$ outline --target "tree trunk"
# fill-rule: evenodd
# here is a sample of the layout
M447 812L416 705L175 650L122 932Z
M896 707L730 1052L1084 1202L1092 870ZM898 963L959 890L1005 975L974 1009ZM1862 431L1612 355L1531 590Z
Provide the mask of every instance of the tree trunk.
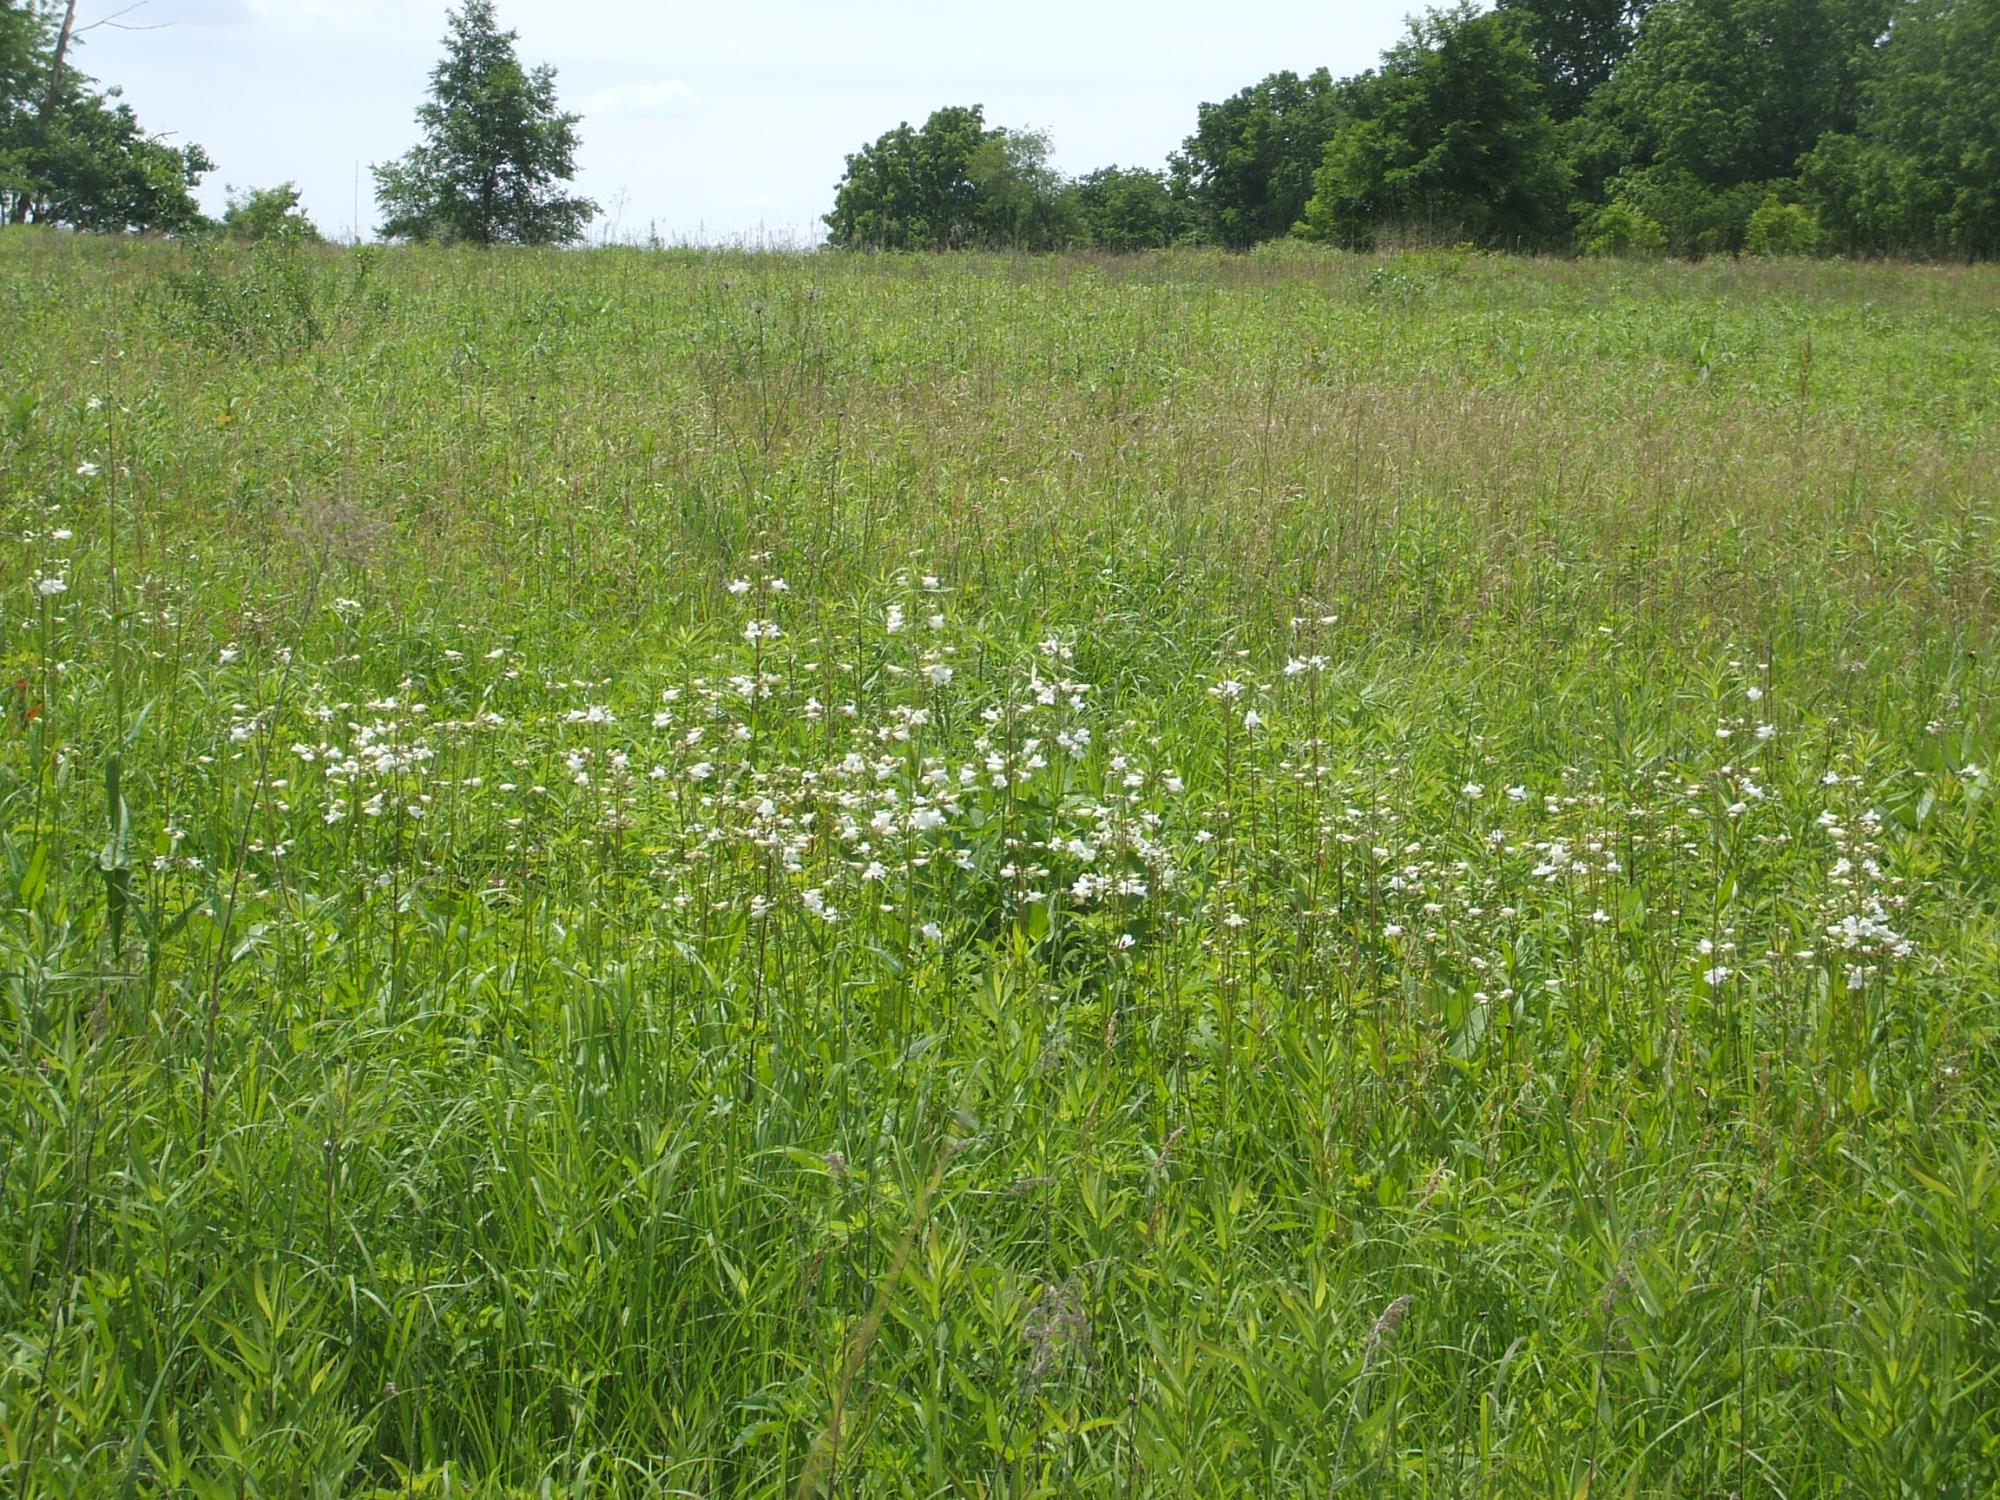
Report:
M46 146L50 129L59 101L67 50L73 34L78 0L69 0L53 51L48 85L38 117L39 144ZM15 199L10 216L11 222L18 224L27 222L34 194L23 190Z
M57 107L68 47L73 34L76 16L77 0L69 0L59 32L52 59L49 84L40 115L40 122L45 135Z

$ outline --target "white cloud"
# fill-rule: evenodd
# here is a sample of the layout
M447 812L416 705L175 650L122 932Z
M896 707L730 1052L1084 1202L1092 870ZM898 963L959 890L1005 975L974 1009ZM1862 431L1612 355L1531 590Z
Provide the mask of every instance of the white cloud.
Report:
M699 107L702 98L695 89L680 79L670 79L659 83L616 85L598 90L585 98L580 109L585 116L604 114L688 114Z

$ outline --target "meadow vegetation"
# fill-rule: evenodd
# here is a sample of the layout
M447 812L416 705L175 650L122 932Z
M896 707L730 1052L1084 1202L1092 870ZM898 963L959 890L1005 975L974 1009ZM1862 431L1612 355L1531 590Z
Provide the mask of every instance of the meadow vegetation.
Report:
M0 651L0 1486L17 1495L1989 1496L2000 1482L2000 856L1993 644L2000 585L2000 270L1827 263L1512 261L1459 252L1366 257L1301 245L1107 259L193 247L15 232L0 240Z

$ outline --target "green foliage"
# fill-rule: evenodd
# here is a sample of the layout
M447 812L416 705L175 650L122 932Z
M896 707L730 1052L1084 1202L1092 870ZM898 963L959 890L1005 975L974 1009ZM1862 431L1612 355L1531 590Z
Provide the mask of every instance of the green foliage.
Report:
M36 114L47 93L50 40L43 15L29 0L0 0L0 222L22 222L35 194L36 180L30 155L42 136Z
M1712 195L1792 177L1799 159L1825 132L1852 129L1874 43L1886 26L1895 0L1661 0L1647 11L1632 50L1576 120L1571 144L1580 186L1588 197L1686 195L1678 184L1691 183ZM1677 224L1702 217L1691 212L1664 213L1649 207L1674 236ZM1662 186L1636 190L1641 173Z
M199 145L172 146L144 134L132 109L113 90L101 95L83 91L65 100L13 159L18 190L11 206L14 221L63 225L98 232L186 232L205 223L190 191L214 165Z
M1052 145L1045 132L997 128L985 132L965 163L965 176L973 191L973 240L984 248L1044 251L1066 247L1076 235L1074 207L1061 177L1048 163Z
M1580 114L1594 92L1608 79L1630 49L1650 0L1500 0L1499 8L1519 18L1540 67L1542 86L1552 114L1560 122Z
M11 127L16 113L32 101L38 82L46 90L47 60L42 53L48 42L45 22L37 9L25 0L0 0L0 117Z
M310 219L298 207L301 195L294 183L288 181L275 187L231 192L221 226L223 232L233 238L252 242L275 239L288 239L316 243L322 238Z
M1461 240L1529 246L1550 241L1562 230L1569 182L1532 55L1511 13L1479 11L1469 3L1413 20L1408 38L1385 55L1381 69L1355 95L1352 113L1329 139L1297 232L1308 237L1364 246L1386 229L1445 243Z
M1615 201L1623 200L1662 228L1671 253L1689 258L1739 252L1745 246L1750 218L1772 189L1766 184L1751 182L1716 188L1681 168L1653 167L1622 172L1609 186ZM1592 211L1586 204L1582 216L1587 222Z
M1908 0L1898 7L1852 132L1826 135L1801 165L1801 177L1834 237L1847 248L1878 252L1946 253L1969 257L2000 256L2000 71L1992 61L2000 52L2000 0Z
M1052 145L1046 133L985 126L982 106L935 110L919 131L904 123L847 158L847 170L836 190L835 209L825 217L830 243L839 248L881 250L1018 249L1036 251L1062 248L1078 235L1075 207L1063 180L1048 163Z
M325 333L329 296L321 281L318 262L302 248L310 242L297 232L283 230L259 241L251 254L225 250L204 236L188 244L184 265L162 273L161 302L168 327L213 349L242 354L294 355L318 343Z
M104 232L185 232L205 222L190 191L213 166L200 145L173 145L146 133L117 88L101 89L75 67L80 38L72 38L59 81L51 88L55 43L53 18L36 5L7 0L0 7L0 221L57 225Z
M1045 133L986 126L981 107L938 109L919 130L904 123L849 157L833 210L826 218L830 243L839 248L897 250L972 249L1045 251L1074 246L1123 252L1162 247L1189 237L1193 218L1163 173L1111 167L1068 182L1050 166L1051 142Z
M1303 78L1288 71L1273 74L1219 104L1202 103L1195 132L1171 161L1176 193L1188 203L1198 233L1206 240L1235 250L1288 234L1305 212L1327 145L1363 84L1363 80L1335 81L1324 67Z
M1187 204L1176 194L1164 172L1113 167L1098 169L1076 180L1069 189L1080 245L1119 253L1161 248L1184 241L1190 236L1193 219Z
M1807 256L1816 253L1822 241L1821 226L1812 211L1804 205L1785 201L1775 194L1767 196L1746 222L1745 247L1750 254L1760 256Z
M574 176L578 115L561 112L556 99L554 70L546 65L525 71L516 54L517 32L499 30L492 0L466 0L449 14L444 57L431 73L431 98L416 111L424 139L401 159L374 168L378 201L386 216L379 232L390 239L496 244L561 245L577 241L598 206L563 190Z
M834 209L825 217L830 243L839 248L883 250L933 250L961 248L976 243L981 232L979 190L970 173L989 135L981 106L939 108L915 131L906 121L846 159L846 172L836 189Z
M0 1475L10 1496L1159 1497L1990 1496L2000 1447L2000 520L1991 504L2000 267L1606 263L1445 253L1359 258L1303 243L1103 261L341 249L0 236L0 518L19 560L0 590ZM203 254L222 278L290 253L321 278L321 338L289 357L152 323L147 308ZM343 301L359 267L384 296Z
M1220 103L1205 103L1166 175L1109 168L1066 183L1051 169L1046 135L987 128L979 108L938 110L920 131L904 123L851 157L827 222L835 246L896 249L1132 249L1193 242L1243 250L1289 234L1351 246L1467 241L1488 246L1599 248L1624 241L1626 209L1654 223L1677 256L1743 252L1758 208L1773 194L1816 215L1828 245L1983 256L2000 250L1999 74L1985 63L2000 45L2000 0L1502 0L1491 14L1463 1L1419 19L1374 71L1336 81L1327 70L1274 73Z
M1579 229L1579 246L1585 255L1599 257L1633 257L1657 254L1667 247L1667 234L1659 222L1623 198L1615 198L1611 202L1588 211Z

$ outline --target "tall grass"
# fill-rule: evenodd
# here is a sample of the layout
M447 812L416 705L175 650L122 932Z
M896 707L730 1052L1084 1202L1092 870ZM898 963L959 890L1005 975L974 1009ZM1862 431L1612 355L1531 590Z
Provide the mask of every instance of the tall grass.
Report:
M0 579L7 696L0 752L0 1485L38 1495L1986 1495L2000 1485L2000 821L1993 798L2000 281L1986 268L1518 263L1445 254L938 260L657 253L247 256L16 233L0 239L0 497L16 560Z

